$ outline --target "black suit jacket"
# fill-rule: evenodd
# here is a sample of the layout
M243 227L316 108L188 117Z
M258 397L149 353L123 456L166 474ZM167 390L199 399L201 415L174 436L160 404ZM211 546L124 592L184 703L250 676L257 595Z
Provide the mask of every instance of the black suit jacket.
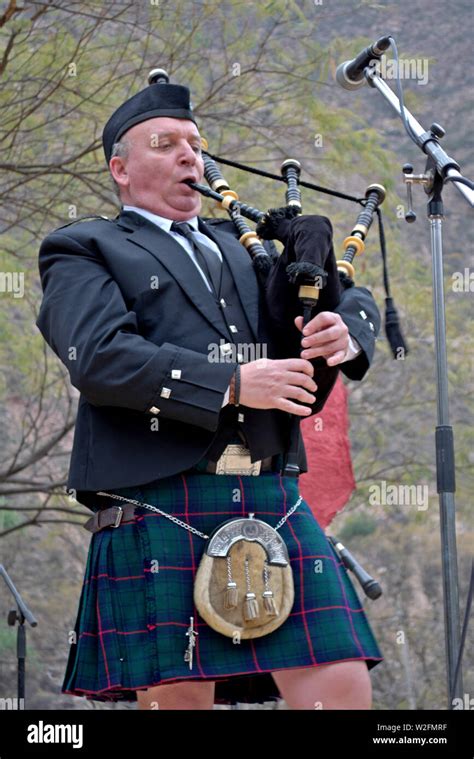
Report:
M72 384L80 393L67 488L75 490L77 499L87 502L81 493L143 484L184 471L202 459L215 438L224 395L237 364L209 362L209 346L230 339L221 325L221 314L189 256L172 237L152 223L134 212L122 212L116 220L99 219L68 225L52 232L41 244L39 261L43 298L36 324L47 342L68 369ZM283 358L271 321L271 300L257 280L249 255L228 223L199 221L200 229L214 239L228 263L256 342L267 346L267 358ZM339 366L351 379L362 379L371 361L380 322L378 310L369 291L362 287L345 291L337 309L364 351L357 359ZM245 412L247 438L253 461L283 452L288 442L290 415L277 410L256 410L240 406L238 411ZM339 371L325 366L316 369L315 380L319 386L313 412L321 410ZM294 346L290 355L299 356L299 334L293 324L281 344ZM163 387L172 391L168 398L162 395ZM304 453L301 471L306 471Z

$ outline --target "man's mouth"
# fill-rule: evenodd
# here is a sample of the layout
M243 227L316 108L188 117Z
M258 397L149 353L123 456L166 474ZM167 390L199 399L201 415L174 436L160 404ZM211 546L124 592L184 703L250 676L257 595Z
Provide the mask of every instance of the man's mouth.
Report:
M187 177L186 177L181 180L180 181L181 184L184 184L189 187L189 182L197 182L197 180L195 177L191 176Z

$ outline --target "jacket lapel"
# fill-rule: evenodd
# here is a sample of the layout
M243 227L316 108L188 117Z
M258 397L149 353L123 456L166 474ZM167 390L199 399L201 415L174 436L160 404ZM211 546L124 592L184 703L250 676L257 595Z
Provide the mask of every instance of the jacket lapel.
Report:
M255 339L258 340L258 307L259 291L257 279L250 256L246 251L244 252L241 244L228 232L223 231L209 225L199 218L198 223L199 229L213 239L218 246L231 271L242 306L245 311Z
M194 305L217 331L228 340L228 335L220 309L196 269L195 265L178 242L156 225L133 211L124 211L120 215L116 223L127 232L127 238L131 243L144 249L163 265L177 281ZM198 218L199 229L209 236L217 244L231 271L241 303L247 315L254 337L258 341L258 284L250 257L247 253L243 255L242 246L230 233L214 229Z
M195 265L179 243L157 226L140 215L130 211L121 213L117 223L127 231L127 240L145 250L161 263L177 281L193 304L203 315L215 329L219 331L227 341L228 335L219 307L196 269Z

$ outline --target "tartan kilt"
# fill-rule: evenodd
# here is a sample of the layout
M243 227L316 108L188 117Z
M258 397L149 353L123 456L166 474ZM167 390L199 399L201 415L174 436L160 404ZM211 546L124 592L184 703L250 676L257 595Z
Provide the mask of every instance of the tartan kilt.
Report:
M287 546L294 577L295 601L289 617L277 630L259 638L237 642L211 629L197 613L193 600L193 582L206 541L156 513L140 507L134 521L92 534L72 643L61 692L99 701L136 701L136 691L158 685L188 680L221 680L287 669L312 667L333 662L365 660L369 670L383 659L352 582L304 499L279 531ZM269 471L256 476L214 475L192 470L142 486L107 491L156 506L209 535L223 521L251 513L274 526L298 499L298 480ZM194 627L197 632L192 671L184 660L190 616L194 616Z

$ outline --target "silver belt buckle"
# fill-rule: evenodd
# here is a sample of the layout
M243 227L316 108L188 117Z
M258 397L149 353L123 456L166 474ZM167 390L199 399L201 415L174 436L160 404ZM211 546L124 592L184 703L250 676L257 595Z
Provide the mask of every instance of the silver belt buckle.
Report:
M242 475L252 475L256 476L260 474L261 466L261 461L251 462L250 451L244 445L236 444L229 444L224 451L216 463L216 470L215 474Z

